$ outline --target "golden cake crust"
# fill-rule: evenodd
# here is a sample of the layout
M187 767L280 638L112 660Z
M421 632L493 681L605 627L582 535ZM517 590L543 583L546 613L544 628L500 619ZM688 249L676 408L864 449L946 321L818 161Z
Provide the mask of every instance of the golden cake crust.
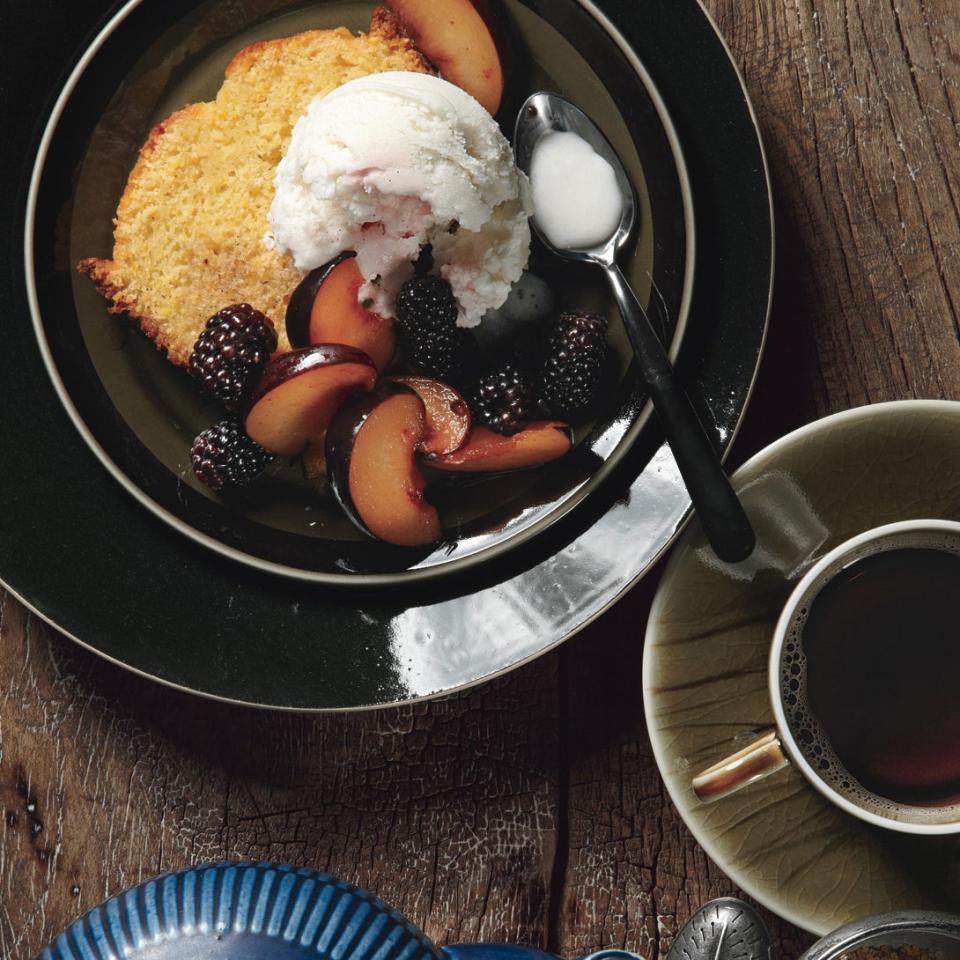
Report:
M392 70L428 72L428 65L387 10L375 11L369 33L356 36L345 29L309 31L284 39L257 42L239 51L230 62L216 100L188 105L153 128L129 177L116 213L113 258L87 258L77 265L111 303L110 313L127 313L175 364L185 365L207 318L231 303L247 302L266 314L276 325L281 350L289 349L283 324L286 301L301 278L288 257L264 245L276 167L286 150L294 124L313 99L356 77Z

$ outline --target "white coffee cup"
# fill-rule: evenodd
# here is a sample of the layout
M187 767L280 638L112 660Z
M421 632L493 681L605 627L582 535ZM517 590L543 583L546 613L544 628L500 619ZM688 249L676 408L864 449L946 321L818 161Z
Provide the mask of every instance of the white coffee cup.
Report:
M960 522L924 519L894 523L868 530L833 549L814 564L794 588L780 615L775 628L769 659L768 683L775 724L745 747L693 777L693 790L704 803L718 800L790 765L795 766L822 795L839 808L874 825L901 832L917 834L941 834L960 833L960 802L947 805L915 806L878 796L854 781L848 789L842 789L814 767L795 736L784 700L783 687L784 668L789 640L794 635L800 613L807 609L822 588L853 562L892 549L915 547L942 549L960 555ZM845 781L854 780L846 774Z

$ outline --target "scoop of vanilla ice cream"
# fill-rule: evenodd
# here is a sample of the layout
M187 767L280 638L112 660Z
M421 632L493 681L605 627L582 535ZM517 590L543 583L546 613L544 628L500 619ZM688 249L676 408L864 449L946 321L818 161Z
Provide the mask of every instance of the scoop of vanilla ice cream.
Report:
M486 110L465 91L432 75L403 72L387 72L356 79L313 101L294 128L288 151L277 169L268 240L291 254L298 269L307 272L347 250L354 250L364 282L358 297L383 317L393 317L396 294L412 273L422 244L432 244L435 271L450 282L460 308L459 325L476 326L486 311L501 305L527 265L530 242L529 216L532 212L529 183L516 166L511 146Z

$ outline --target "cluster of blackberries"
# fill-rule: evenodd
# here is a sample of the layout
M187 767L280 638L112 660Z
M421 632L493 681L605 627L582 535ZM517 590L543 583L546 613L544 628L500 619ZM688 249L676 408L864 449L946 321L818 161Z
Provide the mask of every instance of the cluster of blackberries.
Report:
M605 318L594 314L566 313L557 320L550 331L542 355L512 358L477 377L468 393L475 422L501 433L515 433L532 420L550 416L576 423L588 418L594 411L600 395L608 359ZM463 382L472 357L470 334L456 326L458 309L449 284L440 278L414 277L403 286L397 302L397 316L407 359L418 371L433 377Z
M523 352L478 374L478 349L473 335L457 326L458 307L449 283L439 277L418 275L403 285L396 303L397 322L407 364L418 372L465 387L476 423L503 434L513 434L532 421L551 417L575 423L588 419L594 412L600 396L608 359L605 318L594 314L563 313L550 330L542 347ZM270 320L248 304L233 304L209 319L190 356L188 369L207 395L221 402L230 412L241 409L278 343ZM214 490L245 486L258 477L275 458L248 437L237 420L228 419L200 433L191 447L191 462L198 478Z
M270 319L244 302L226 307L210 318L195 345L188 363L188 371L198 382L206 395L221 402L229 410L236 411L249 394L277 346L277 337ZM258 477L273 460L273 456L249 438L236 420L228 419L206 430L196 437L191 448L191 463L198 478L213 490L245 486Z

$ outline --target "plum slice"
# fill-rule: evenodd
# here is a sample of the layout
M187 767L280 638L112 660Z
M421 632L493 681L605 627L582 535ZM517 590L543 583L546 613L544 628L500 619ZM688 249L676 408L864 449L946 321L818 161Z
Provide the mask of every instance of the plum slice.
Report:
M541 465L565 455L572 448L572 434L568 425L558 421L540 421L529 424L524 430L510 436L505 436L480 426L474 427L464 445L452 453L426 458L428 465L434 469L456 472L485 472L517 470Z
M363 281L353 252L346 252L307 274L294 291L287 306L285 321L288 338L294 347L305 347L310 345L341 343L361 350L368 355L380 372L388 365L394 353L396 337L393 321L364 308L358 301L358 293Z
M457 390L440 380L419 376L397 376L390 379L408 387L419 396L425 407L427 432L418 449L420 453L431 455L447 454L458 450L466 440L471 428L471 416L468 404Z
M388 4L420 51L435 65L444 79L460 87L475 98L493 115L497 114L504 91L504 66L496 38L502 31L498 29L506 14L501 5L493 0L387 0Z
M428 432L424 404L414 392L398 384L386 383L374 394L357 398L343 407L331 426L327 438L327 459L332 490L347 514L359 528L372 536L391 544L409 547L427 546L441 537L440 516L424 497L425 482L416 460L416 450Z
M268 451L277 455L315 457L315 450L322 447L327 429L341 403L354 392L372 390L376 380L376 370L368 355L355 348L340 344L323 344L289 352L271 361L265 369L253 393L244 422L246 433Z

